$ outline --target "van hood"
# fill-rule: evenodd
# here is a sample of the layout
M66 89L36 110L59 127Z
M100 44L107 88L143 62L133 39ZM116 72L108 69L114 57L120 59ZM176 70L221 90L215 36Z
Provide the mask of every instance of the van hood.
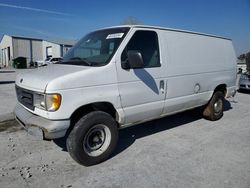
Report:
M50 82L61 77L64 77L70 74L89 69L92 67L69 65L54 64L43 67L22 73L16 76L16 85L17 85L24 88L37 91L44 92L49 82Z

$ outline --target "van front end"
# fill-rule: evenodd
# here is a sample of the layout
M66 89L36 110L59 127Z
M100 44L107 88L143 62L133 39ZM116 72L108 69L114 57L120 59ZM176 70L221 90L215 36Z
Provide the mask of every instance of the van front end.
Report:
M34 136L39 139L54 139L59 138L65 136L67 130L70 124L70 120L51 120L43 117L37 114L42 113L47 109L48 110L46 113L50 113L49 111L53 111L58 110L55 108L59 108L60 104L59 98L58 100L56 96L50 97L51 95L42 94L37 92L25 89L20 87L16 85L16 93L18 101L14 111L16 119L29 134Z

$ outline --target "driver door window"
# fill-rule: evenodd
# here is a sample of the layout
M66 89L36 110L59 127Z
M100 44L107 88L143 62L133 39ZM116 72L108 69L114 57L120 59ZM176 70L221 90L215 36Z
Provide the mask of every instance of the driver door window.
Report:
M152 31L137 31L132 37L122 53L121 60L122 62L127 60L127 52L131 50L140 52L142 56L144 64L144 68L156 67L160 67L159 49L158 42L158 38L156 32Z

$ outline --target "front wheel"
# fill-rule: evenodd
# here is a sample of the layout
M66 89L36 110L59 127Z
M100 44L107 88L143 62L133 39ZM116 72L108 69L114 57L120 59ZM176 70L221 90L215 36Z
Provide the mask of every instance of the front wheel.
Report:
M207 119L213 121L219 120L223 115L224 107L224 96L222 92L220 91L218 91L214 93L211 99L205 108L203 112L203 116Z
M118 132L117 125L113 118L108 114L104 112L99 111L95 111L88 114L82 117L75 125L73 129L69 135L66 142L67 148L69 153L74 160L79 163L86 166L93 165L101 162L107 159L111 155L117 144L118 138Z

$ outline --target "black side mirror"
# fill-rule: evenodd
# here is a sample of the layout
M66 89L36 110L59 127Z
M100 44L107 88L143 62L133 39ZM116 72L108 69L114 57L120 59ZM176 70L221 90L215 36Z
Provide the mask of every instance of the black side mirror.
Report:
M122 67L123 69L138 68L143 68L144 66L144 64L142 56L140 52L135 50L129 50L127 53L127 55L128 59L126 61L122 62Z

